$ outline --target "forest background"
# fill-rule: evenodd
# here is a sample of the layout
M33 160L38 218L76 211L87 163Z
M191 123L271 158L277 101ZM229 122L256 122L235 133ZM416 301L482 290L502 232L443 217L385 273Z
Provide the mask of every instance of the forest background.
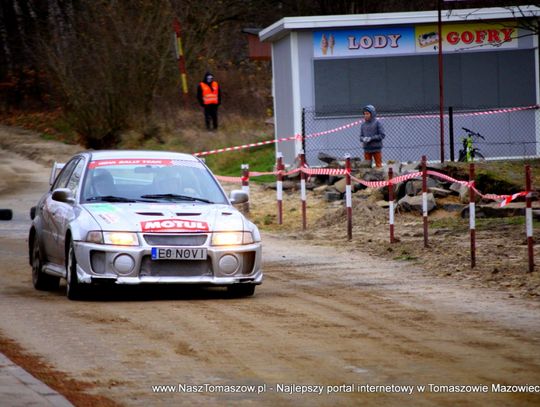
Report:
M401 1L287 0L281 1L245 0L1 0L0 9L0 122L38 129L45 137L57 138L89 148L145 147L156 148L163 146L189 152L272 138L274 130L265 124L272 115L271 78L271 62L249 60L247 36L241 31L246 28L264 28L284 17L301 16L431 10L441 7L444 13L455 8L510 6L512 1ZM196 99L196 87L206 71L213 72L223 89L223 104L220 111L224 126L217 136L200 137L204 123ZM181 24L189 91L187 102L182 98L181 84L174 44L173 22L176 18Z

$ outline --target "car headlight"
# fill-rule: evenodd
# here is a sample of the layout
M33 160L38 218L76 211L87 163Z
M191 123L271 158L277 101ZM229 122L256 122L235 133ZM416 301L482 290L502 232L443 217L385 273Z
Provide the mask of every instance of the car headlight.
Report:
M215 246L241 245L250 244L254 242L251 232L214 232L212 236L212 245Z
M127 246L138 246L139 244L138 238L136 233L130 232L110 232L92 231L87 234L86 241L91 243L102 244L114 245Z

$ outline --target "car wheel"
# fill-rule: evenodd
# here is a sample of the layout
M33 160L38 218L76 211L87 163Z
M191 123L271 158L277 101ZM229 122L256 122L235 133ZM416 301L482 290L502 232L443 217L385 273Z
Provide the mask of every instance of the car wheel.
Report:
M74 247L71 241L70 244L67 258L66 273L67 286L66 290L67 296L70 300L81 300L84 296L84 288L78 279L77 272L77 263L75 255Z
M60 279L59 277L49 275L43 272L43 263L41 254L40 249L40 245L37 236L34 240L32 251L32 280L34 288L38 290L50 291L53 290L58 289L59 285Z
M229 286L227 289L228 293L233 297L242 297L253 296L255 292L255 284L236 284Z

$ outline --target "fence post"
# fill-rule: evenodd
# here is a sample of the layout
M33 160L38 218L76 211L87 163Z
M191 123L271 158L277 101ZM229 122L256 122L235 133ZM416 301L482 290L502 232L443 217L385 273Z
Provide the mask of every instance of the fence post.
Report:
M248 194L249 197L249 191L250 193L249 186L249 164L241 164L242 175L241 180L242 178L242 190ZM245 213L249 213L250 208L249 203L249 201L243 204L243 209Z
M351 160L350 155L346 155L346 199L347 221L347 236L349 241L352 240L352 199L351 176Z
M306 147L305 144L305 138L306 134L305 121L306 109L304 108L302 108L301 121L301 133L302 137L301 142L302 145L301 146L302 152L305 152Z
M533 228L532 203L531 191L532 189L531 174L530 165L527 164L525 167L526 183L526 193L527 191L526 200L526 229L528 252L528 272L534 272L534 254L533 247L534 249Z
M306 175L304 171L305 165L305 155L302 149L299 154L301 173L300 174L301 184L302 218L302 230L306 230L307 226L306 203Z
M450 106L448 110L449 112L449 137L450 157L450 162L454 162L455 158L454 147L454 132L453 111L453 107Z
M470 240L471 268L474 268L476 264L476 250L475 227L475 191L474 187L475 175L475 168L474 163L470 163L469 166L469 218Z
M394 230L394 188L392 183L393 173L393 168L390 166L388 170L388 177L389 211L389 217L390 239L390 243L395 243Z
M423 227L424 247L428 247L428 218L427 195L427 166L426 162L427 160L425 155L421 158L422 178L422 201L423 223Z
M283 155L280 151L277 154L277 165L276 163L277 177L276 189L277 199L278 221L279 226L283 221L283 208L282 204L283 194L283 172L282 174L283 168Z

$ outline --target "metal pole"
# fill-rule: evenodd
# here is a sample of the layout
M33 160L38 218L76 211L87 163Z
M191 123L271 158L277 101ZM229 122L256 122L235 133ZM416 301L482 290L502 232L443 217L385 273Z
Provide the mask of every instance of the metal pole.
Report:
M389 183L388 187L389 191L389 217L390 239L390 243L394 243L395 242L394 231L394 188L392 183L393 173L393 169L394 168L390 167L388 173L388 179Z
M248 194L248 197L250 192L249 185L249 164L243 164L241 165L242 175L242 190ZM245 203L244 202L243 208L245 213L249 213L250 208L249 201Z
M185 63L185 59L182 42L181 35L181 26L179 21L176 17L173 22L173 28L175 32L175 48L179 71L180 71L184 108L188 106L188 96L187 73Z
M427 167L426 162L427 160L425 155L424 155L421 162L422 172L422 202L423 224L424 247L428 247L428 219L427 196Z
M346 197L347 219L347 236L349 241L352 240L352 199L351 176L351 162L350 155L346 155Z
M437 0L438 12L438 59L439 81L439 106L440 138L440 157L441 163L444 163L445 156L444 151L444 101L443 68L443 63L442 40L442 29L441 6L441 0Z
M301 207L302 213L302 230L306 230L307 226L306 203L306 174L302 171L305 167L305 155L302 149L299 154L301 171L300 175L301 179L301 193L302 209Z
M302 132L301 147L301 148L304 153L306 149L305 142L306 131L305 128L305 108L302 108L301 121L301 134Z
M277 177L276 191L277 197L278 220L278 224L281 225L283 221L283 208L282 204L283 194L283 174L282 172L284 168L283 163L283 155L280 151L277 154L277 163L276 168L278 172Z
M474 268L476 264L476 253L475 218L475 199L476 199L474 187L475 173L475 168L474 163L470 163L469 168L469 180L470 184L469 187L469 218L470 240L471 268Z
M526 200L526 229L528 252L528 272L534 272L534 248L533 227L532 204L532 199L531 194L532 186L530 165L525 165L526 183L526 193L527 191Z
M449 135L450 155L450 162L454 162L455 158L454 147L454 140L453 111L453 107L448 107L449 113Z

